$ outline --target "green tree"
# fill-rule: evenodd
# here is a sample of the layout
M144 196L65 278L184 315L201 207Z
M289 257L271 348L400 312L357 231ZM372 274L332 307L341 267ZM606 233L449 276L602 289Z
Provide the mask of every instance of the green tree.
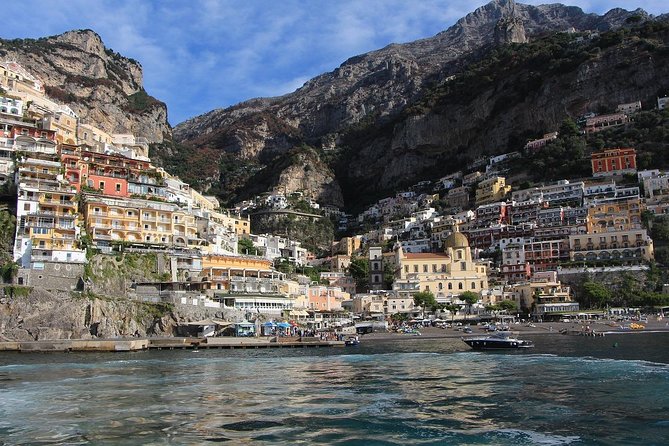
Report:
M444 306L444 309L450 312L451 314L451 323L453 323L455 314L456 314L460 307L458 305L452 304L448 304Z
M0 213L0 255L8 253L13 245L13 241L15 233L15 224L16 220L15 217L5 210L1 210Z
M246 238L243 238L238 241L238 250L239 254L252 255L260 255L260 251L255 247L250 239Z
M391 321L394 323L398 323L398 324L406 321L409 319L409 315L406 313L395 313L390 316Z
M384 289L388 290L392 289L393 284L394 280L394 272L389 262L385 261L383 263L383 279Z
M466 319L467 315L471 312L471 309L472 305L479 301L479 295L471 291L466 291L459 295L459 299L465 302L467 306L467 312L465 316Z
M591 308L595 307L602 308L606 306L611 300L612 295L611 291L599 282L587 281L583 283L583 293L579 303L583 304L587 308Z
M509 312L510 313L516 311L517 307L517 305L515 301L509 300L503 300L497 304L497 306L500 310Z
M16 262L10 261L6 261L3 264L0 260L0 276L5 283L11 283L19 268L19 266Z
M356 283L356 292L363 292L368 291L369 287L369 263L368 259L361 257L353 257L350 264L348 268L349 273L354 279Z
M425 309L430 308L431 310L437 306L437 302L435 298L434 294L428 291L424 291L422 292L418 292L413 294L414 304L416 307L420 306L422 309L423 316L424 318Z
M580 136L581 132L578 126L571 118L566 118L561 124L559 130L559 135L562 137L569 137Z

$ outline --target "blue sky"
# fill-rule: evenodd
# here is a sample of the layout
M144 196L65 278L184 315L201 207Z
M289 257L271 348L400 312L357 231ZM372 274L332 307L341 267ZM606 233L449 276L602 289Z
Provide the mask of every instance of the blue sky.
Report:
M309 0L3 0L2 38L34 38L58 34L68 30L90 28L100 34L106 46L140 62L143 66L145 87L148 92L168 105L169 121L173 125L216 108L226 107L254 97L281 95L295 90L312 77L335 68L349 57L383 47L390 43L401 43L431 36L447 28L461 17L488 2L484 0ZM641 7L655 16L669 11L663 0L564 0L564 4L578 6L587 12L604 13L615 6L631 10ZM527 0L519 3L539 4L556 2Z

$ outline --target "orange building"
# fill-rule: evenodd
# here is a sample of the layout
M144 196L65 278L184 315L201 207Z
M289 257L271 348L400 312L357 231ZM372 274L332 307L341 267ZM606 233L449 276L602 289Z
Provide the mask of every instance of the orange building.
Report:
M252 256L234 256L212 255L202 257L202 269L203 281L209 281L211 289L222 290L230 290L232 281L247 282L248 279L258 281L262 279L273 279L283 274L275 271L272 267L272 262L264 258Z

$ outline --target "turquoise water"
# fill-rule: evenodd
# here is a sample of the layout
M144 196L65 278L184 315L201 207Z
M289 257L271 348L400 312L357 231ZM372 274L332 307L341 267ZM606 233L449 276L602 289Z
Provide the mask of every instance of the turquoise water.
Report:
M642 334L596 338L548 336L534 338L537 348L520 352L472 353L457 339L365 343L360 348L330 349L161 351L155 352L100 354L0 354L0 445L94 444L99 445L227 444L422 445L667 445L669 437L669 334Z

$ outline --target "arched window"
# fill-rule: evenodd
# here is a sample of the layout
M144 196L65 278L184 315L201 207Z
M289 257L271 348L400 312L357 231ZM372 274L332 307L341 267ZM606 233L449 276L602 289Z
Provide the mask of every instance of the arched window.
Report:
M448 285L448 289L451 290L452 290L452 283L449 282Z
M438 284L438 288L440 291L443 290L443 285L444 284L440 283Z
M460 282L458 284L458 289L461 290L463 289L463 284L464 283Z

